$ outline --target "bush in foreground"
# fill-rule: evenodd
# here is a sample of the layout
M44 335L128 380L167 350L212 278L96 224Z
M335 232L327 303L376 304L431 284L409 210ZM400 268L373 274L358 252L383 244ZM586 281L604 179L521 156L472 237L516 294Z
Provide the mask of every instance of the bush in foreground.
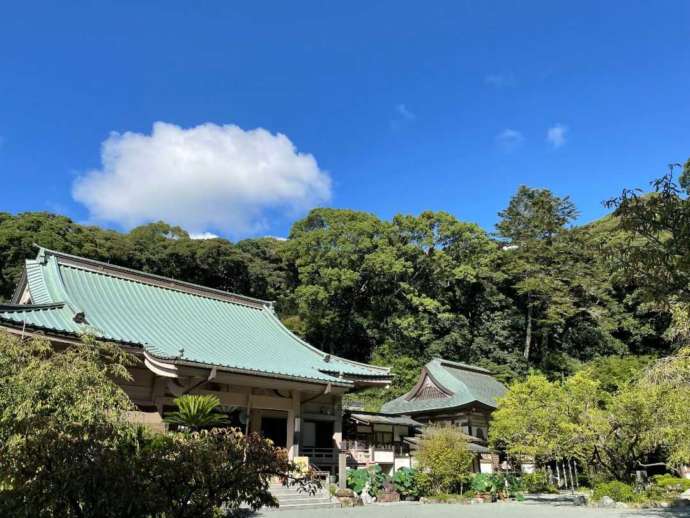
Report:
M132 407L126 395L112 382L112 377L126 377L129 359L119 349L90 340L61 352L54 352L47 342L35 340L25 341L0 332L0 515L21 518L113 518L126 516L133 518L208 518L220 516L237 509L242 502L253 508L277 504L267 489L272 476L288 477L295 467L288 460L284 451L273 447L272 443L254 434L247 436L232 428L190 433L157 434L127 423L126 414Z
M597 501L601 500L605 495L617 502L631 503L638 502L642 499L640 494L636 493L632 486L616 480L599 484L594 487L592 496L593 500Z
M428 475L432 493L438 494L443 493L462 493L464 484L469 478L474 455L469 451L465 436L457 427L447 426L432 426L427 427L419 443L417 458L419 469Z
M558 493L558 489L554 485L550 483L548 475L542 471L535 471L535 472L522 475L520 480L524 490L529 493Z

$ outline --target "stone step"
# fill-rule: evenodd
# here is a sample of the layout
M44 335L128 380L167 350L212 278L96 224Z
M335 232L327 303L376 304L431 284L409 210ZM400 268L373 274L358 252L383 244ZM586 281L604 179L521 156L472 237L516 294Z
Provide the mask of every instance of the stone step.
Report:
M297 487L287 487L280 484L271 484L269 488L270 492L277 500L279 504L279 509L265 509L265 511L282 510L332 509L341 507L340 503L330 497L329 493L322 489L314 494L310 494L307 492L300 492Z
M333 509L340 508L341 504L337 502L330 502L326 503L314 503L290 505L280 505L280 507L276 509L272 509L273 512L277 512L289 510L299 510L322 509Z
M293 505L305 504L316 503L331 503L330 497L323 498L309 498L279 499L280 506Z
M332 497L329 495L284 495L280 496L276 495L272 495L277 498L279 502L291 502L295 500L328 500Z
M281 498L285 496L291 496L298 495L302 497L309 496L331 496L324 491L320 491L314 494L305 492L289 491L281 490L275 491L271 488L270 493L277 498Z

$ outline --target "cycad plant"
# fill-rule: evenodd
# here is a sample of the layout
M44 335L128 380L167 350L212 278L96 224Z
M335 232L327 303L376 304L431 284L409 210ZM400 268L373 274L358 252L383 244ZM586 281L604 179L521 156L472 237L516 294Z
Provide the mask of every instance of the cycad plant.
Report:
M204 428L226 424L229 422L227 414L220 413L215 410L220 404L220 400L216 396L210 395L184 395L175 399L174 402L178 407L177 411L168 413L165 418L165 423L181 425L193 431Z

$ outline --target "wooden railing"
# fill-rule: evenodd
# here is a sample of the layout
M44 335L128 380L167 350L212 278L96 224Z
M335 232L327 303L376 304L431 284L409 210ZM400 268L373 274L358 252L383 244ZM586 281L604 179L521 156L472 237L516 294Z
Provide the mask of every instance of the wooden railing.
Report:
M318 448L316 447L300 446L300 454L309 457L310 461L318 465L320 463L336 463L339 450L336 448Z
M365 441L345 440L342 444L342 448L322 448L306 446L300 446L300 455L308 457L310 462L318 466L338 464L338 453L347 453L357 464L367 464L377 462L392 463L395 457L405 456L409 456L409 447L405 444L383 444L371 445Z
M377 462L393 462L394 457L405 456L409 455L409 447L405 444L370 444L366 441L350 440L345 440L342 445L342 451L349 454L357 463L362 464Z

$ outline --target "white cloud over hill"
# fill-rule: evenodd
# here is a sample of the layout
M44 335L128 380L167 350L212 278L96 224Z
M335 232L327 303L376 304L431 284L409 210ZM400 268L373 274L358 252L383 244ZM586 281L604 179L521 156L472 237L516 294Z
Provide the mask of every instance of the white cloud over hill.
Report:
M234 125L219 125L208 123L186 129L173 124L156 122L150 135L132 132L112 133L102 144L100 169L89 171L77 178L73 186L73 197L87 207L93 220L114 222L129 227L150 221L161 220L180 226L199 236L210 230L226 232L234 237L255 233L267 227L268 215L284 214L293 216L331 199L331 182L328 173L321 170L312 155L298 152L288 137L282 134L273 134L264 129L244 130Z

